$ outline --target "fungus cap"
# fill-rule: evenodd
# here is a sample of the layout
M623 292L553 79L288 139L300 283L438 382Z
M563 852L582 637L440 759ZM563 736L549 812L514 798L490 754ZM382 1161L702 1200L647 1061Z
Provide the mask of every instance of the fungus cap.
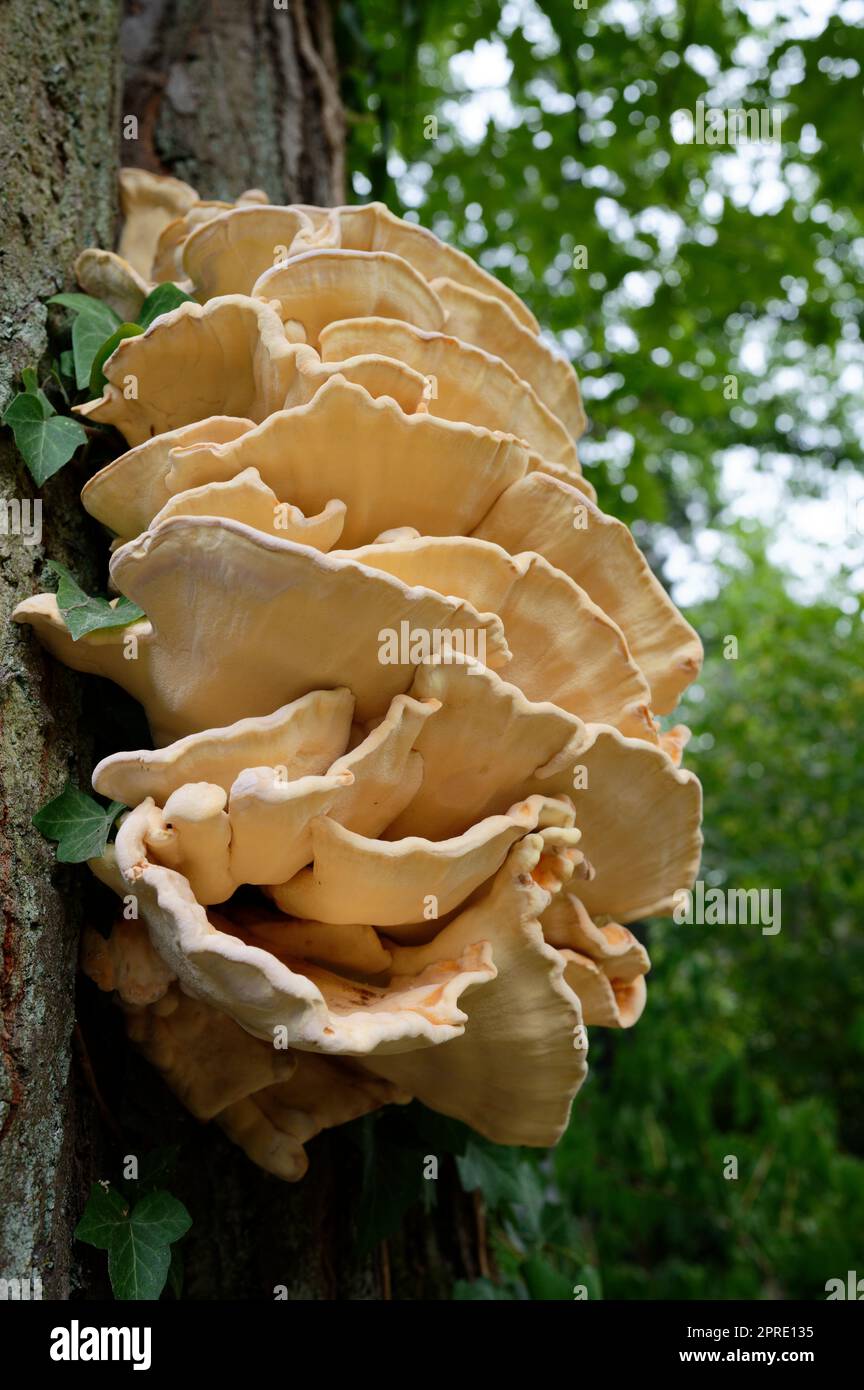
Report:
M374 203L355 208L271 207L256 189L231 202L206 201L181 182L127 170L121 196L127 217L119 252L89 248L76 263L83 288L133 318L154 283L170 279L197 297L121 343L105 364L106 389L78 413L119 429L130 447L85 484L83 504L112 534L109 582L146 616L74 639L53 593L25 598L13 615L72 668L110 678L143 704L157 748L111 753L93 772L95 791L131 808L93 872L125 900L134 895L140 918L84 937L83 968L119 999L129 1035L196 1117L216 1122L258 1165L289 1181L305 1172L304 1143L322 1129L414 1097L500 1143L550 1145L560 1136L586 1070L587 1026L632 1027L645 1007L648 954L629 923L670 909L699 869L701 789L682 761L688 730L661 722L699 671L702 647L622 524L601 510L576 452L585 423L577 375L511 289L429 232Z

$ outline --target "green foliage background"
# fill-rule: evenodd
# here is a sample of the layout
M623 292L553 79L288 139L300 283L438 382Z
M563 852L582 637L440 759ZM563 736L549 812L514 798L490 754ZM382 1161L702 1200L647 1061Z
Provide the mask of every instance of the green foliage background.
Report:
M454 1290L458 1298L571 1298L578 1283L594 1298L824 1298L825 1280L864 1268L864 1123L860 1103L864 1049L862 696L861 575L864 539L849 516L846 539L856 558L804 594L767 555L802 492L844 507L841 480L861 469L861 338L864 189L861 131L864 4L845 0L814 10L793 0L639 0L575 7L571 0L354 0L338 6L355 200L380 197L477 256L521 294L576 364L592 424L581 452L604 506L627 520L656 563L671 549L694 561L707 534L715 563L702 599L689 614L706 641L706 672L679 712L695 733L685 758L705 784L706 845L702 876L712 886L782 890L782 932L764 937L758 927L643 924L654 962L646 1014L631 1034L591 1033L591 1076L576 1103L569 1132L554 1154L511 1153L461 1136L457 1160L464 1186L484 1192L496 1229L496 1278ZM706 105L781 108L782 143L734 161L729 148L675 143L671 113ZM761 471L786 489L769 528L730 508L720 480L730 450L744 459L754 497ZM495 114L475 141L468 120L484 97L464 81L469 50L504 65L505 87L489 97ZM723 637L737 636L738 659L724 659ZM738 1157L738 1180L723 1178L728 1155ZM727 377L737 377L738 399L723 395Z

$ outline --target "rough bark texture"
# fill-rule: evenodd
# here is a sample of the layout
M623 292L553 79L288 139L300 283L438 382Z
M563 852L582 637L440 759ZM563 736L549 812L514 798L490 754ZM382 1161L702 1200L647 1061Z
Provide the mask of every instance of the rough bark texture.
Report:
M129 5L121 36L127 75L123 113L138 117L138 135L122 151L123 163L171 173L197 187L204 198L234 198L243 188L262 187L273 201L301 201L324 204L343 201L344 131L329 8L322 0L186 0L140 0Z
M68 1235L80 1208L81 1172L76 1153L79 1143L99 1162L100 1136L87 1103L80 1104L70 1074L80 871L55 866L53 851L29 823L38 807L61 790L68 774L84 785L92 749L80 726L83 686L72 674L44 660L29 638L6 621L15 601L39 588L45 553L70 564L87 582L95 580L95 547L76 497L84 475L74 464L43 487L43 544L26 545L21 535L0 535L0 793L2 797L2 1031L0 1035L0 1276L24 1278L38 1270L48 1296L64 1296L69 1287L72 1243ZM71 283L71 262L82 245L110 241L114 231L116 168L114 133L119 115L116 0L78 0L59 6L48 0L9 0L0 7L0 186L4 190L0 248L0 410L4 409L22 368L38 363L46 348L46 297ZM39 495L4 431L0 451L4 499L28 499Z
M0 1054L0 1279L40 1272L47 1298L109 1298L104 1255L73 1243L72 1232L91 1180L120 1177L124 1157L177 1141L181 1150L170 1188L187 1203L195 1224L184 1243L185 1298L271 1298L278 1284L293 1298L433 1298L446 1296L454 1277L475 1276L473 1213L446 1162L442 1165L435 1219L411 1216L395 1239L368 1258L357 1255L353 1233L361 1180L358 1150L340 1133L322 1136L310 1146L311 1170L302 1183L290 1187L257 1171L216 1129L193 1122L125 1042L119 1012L87 982L80 983L76 1025L75 963L81 918L110 922L111 901L82 868L57 866L52 849L31 827L31 816L71 778L85 788L98 755L147 742L137 708L101 683L77 677L44 657L27 632L6 622L14 602L39 588L45 555L65 561L86 584L104 588L106 542L86 520L77 493L91 466L76 461L43 486L43 545L3 536L0 773L3 810L0 891L4 910ZM8 1L0 7L0 89L7 94L0 144L8 163L1 180L11 212L2 236L0 410L23 367L38 362L46 347L44 299L70 281L71 262L82 245L112 245L118 144L120 161L185 178L205 197L235 196L246 187L262 187L273 201L337 202L343 199L343 134L328 7L319 0L130 0L120 30L116 0ZM5 435L0 446L6 497L31 498L36 492ZM137 139L124 139L129 115L138 118Z

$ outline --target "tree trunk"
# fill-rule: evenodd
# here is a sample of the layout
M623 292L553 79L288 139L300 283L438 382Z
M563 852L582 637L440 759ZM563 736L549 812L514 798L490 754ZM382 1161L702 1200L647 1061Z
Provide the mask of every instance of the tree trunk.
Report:
M244 188L261 187L273 202L333 203L344 200L344 133L329 7L320 0L246 0L134 0L128 6L120 37L126 70L123 112L138 118L138 138L123 142L122 162L185 179L207 198L235 198Z
M85 583L104 588L106 545L77 502L85 466L74 462L42 488L44 543L30 546L17 534L3 541L0 785L4 810L0 887L4 907L0 1085L0 1278L23 1278L38 1270L46 1297L109 1298L104 1255L73 1243L73 1231L93 1179L120 1177L124 1157L179 1140L178 1167L168 1186L188 1205L194 1224L184 1244L185 1298L270 1298L283 1285L291 1298L428 1298L445 1297L454 1277L477 1275L473 1213L446 1162L442 1167L435 1215L410 1217L396 1239L364 1258L356 1252L353 1230L361 1178L358 1151L337 1132L313 1141L309 1176L293 1187L260 1172L214 1128L193 1122L125 1042L119 1011L85 981L75 1006L77 938L84 916L110 921L110 904L83 868L57 866L52 849L31 826L32 814L70 779L86 789L95 757L131 743L116 733L123 721L140 740L140 713L98 682L77 677L41 654L28 632L7 622L13 603L39 589L45 556L65 561ZM248 187L262 187L272 201L343 201L343 123L328 6L316 0L130 0L121 22L117 0L71 0L65 5L9 0L0 11L0 87L13 94L15 108L0 119L0 144L8 164L1 177L13 211L3 233L1 410L23 369L46 353L45 298L70 283L71 263L82 246L113 244L118 162L184 178L205 197L233 197ZM1 444L6 497L33 498L36 491L7 437Z
M83 1169L102 1161L101 1135L90 1108L70 1079L77 940L81 919L81 871L56 865L53 850L31 826L31 815L70 778L86 787L93 746L81 723L83 682L45 657L27 635L7 621L15 601L39 589L45 554L68 563L87 583L97 579L96 548L78 499L84 472L73 463L42 488L43 546L28 545L21 534L1 535L0 610L0 782L3 834L0 886L3 907L2 1030L0 1037L0 1277L27 1279L38 1271L47 1297L64 1297L69 1289L73 1256L70 1233L81 1207ZM116 132L119 112L117 40L119 18L115 0L75 0L62 6L30 0L10 0L0 8L0 90L5 95L0 125L0 184L4 190L0 287L0 409L5 409L23 367L36 365L46 350L46 298L69 284L71 262L86 244L112 244L116 201ZM37 491L5 431L0 446L4 501L34 499Z

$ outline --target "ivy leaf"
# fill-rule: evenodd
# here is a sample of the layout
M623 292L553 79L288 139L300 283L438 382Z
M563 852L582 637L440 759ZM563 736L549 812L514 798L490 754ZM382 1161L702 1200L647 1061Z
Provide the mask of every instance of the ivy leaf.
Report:
M145 330L157 317L172 311L185 302L197 302L173 283L167 282L157 286L148 295L142 305L137 322Z
M445 1154L456 1155L464 1154L472 1132L462 1123L429 1110L419 1102L415 1101L405 1108L400 1107L399 1116L412 1136L416 1146L427 1152L440 1157Z
M103 368L105 363L123 340L143 333L144 329L137 323L125 322L120 325L99 347L92 360L88 381L90 393L94 395L100 394L106 383L106 379Z
M119 1229L109 1251L108 1271L113 1293L117 1301L157 1301L166 1284L170 1265L170 1247L159 1243L153 1244L148 1238L147 1232L138 1230L131 1219Z
M84 1213L74 1234L83 1241L108 1251L110 1280L115 1297L122 1301L156 1301L166 1285L172 1264L172 1245L188 1231L192 1223L188 1211L180 1201L164 1190L152 1192L130 1207L118 1194L108 1191L100 1184L94 1184ZM172 1282L176 1291L180 1275L176 1265Z
M127 1218L129 1210L128 1205L119 1194L101 1183L96 1182L91 1185L90 1194L84 1211L75 1229L74 1234L76 1238L99 1249L109 1250L117 1231Z
M53 408L42 393L31 392L26 390L15 395L7 407L2 421L12 429L18 420L26 422L37 418L32 409L32 401L39 403L41 419L46 419L55 413Z
M111 338L116 330L116 317L112 313L110 319L105 315L88 312L77 314L72 329L72 347L76 378L76 385L79 390L89 386L93 362L106 340Z
M184 1204L163 1189L146 1194L135 1206L132 1215L138 1229L142 1231L146 1230L150 1239L156 1243L172 1244L188 1232L192 1223L191 1218Z
M398 1230L407 1211L423 1198L425 1185L422 1158L417 1151L382 1146L377 1155L373 1171L365 1173L357 1218L357 1244L361 1254L367 1254L381 1241L392 1235Z
M145 1233L139 1232L130 1220L123 1235L109 1253L109 1276L115 1298L119 1301L158 1301L167 1283L171 1257L170 1247L150 1244Z
M523 1236L533 1243L542 1242L542 1220L547 1201L547 1185L534 1160L523 1157L519 1164L517 1178L517 1193L513 1203L519 1210L520 1228Z
M147 1195L133 1207L127 1220L115 1231L109 1251L109 1275L115 1298L122 1301L153 1301L158 1299L167 1282L172 1258L171 1245L188 1231L192 1223L188 1211L180 1201L163 1189Z
M490 1208L508 1207L517 1211L520 1236L532 1245L542 1240L542 1219L547 1200L546 1183L534 1160L517 1149L504 1148L470 1137L465 1154L456 1160L462 1186L465 1191L479 1189Z
M388 1126L366 1116L354 1129L351 1139L360 1145L363 1161L363 1172L357 1220L357 1243L360 1253L365 1254L398 1229L406 1212L423 1197L426 1183L423 1177L423 1155L419 1150L388 1142L387 1135Z
M49 364L48 373L61 393L67 406L69 405L69 398L62 369L59 361L55 357ZM51 414L55 413L54 408L49 401L45 398L47 404L49 408L48 413Z
M456 1158L460 1180L464 1191L468 1192L479 1189L490 1207L497 1207L504 1203L514 1204L520 1200L521 1194L520 1165L525 1162L517 1150L500 1148L496 1146L483 1144L473 1138L468 1141L465 1154Z
M86 440L86 432L78 422L52 412L46 415L46 402L34 393L26 392L15 396L4 414L3 421L12 428L16 446L35 482L40 485L60 469Z
M75 313L89 313L93 315L102 315L111 319L113 327L120 323L120 318L110 307L101 300L80 292L62 292L51 297L47 303L62 305Z
M72 331L72 352L76 384L80 390L88 385L93 360L97 352L106 339L112 335L120 323L119 317L106 303L84 294L71 292L55 295L48 301L70 309L75 315Z
M68 783L62 793L39 810L33 818L33 825L47 838L57 841L57 860L62 863L80 863L99 856L104 852L110 830L120 810L124 809L124 802L113 801L106 807Z
M74 642L94 630L126 626L144 616L143 610L123 595L113 603L105 598L87 595L65 566L51 560L47 566L61 578L57 593L58 606Z
M37 374L34 368L29 367L22 370L22 379L24 386L24 394L33 396L40 401L45 419L55 413L54 409L44 392L40 388Z

